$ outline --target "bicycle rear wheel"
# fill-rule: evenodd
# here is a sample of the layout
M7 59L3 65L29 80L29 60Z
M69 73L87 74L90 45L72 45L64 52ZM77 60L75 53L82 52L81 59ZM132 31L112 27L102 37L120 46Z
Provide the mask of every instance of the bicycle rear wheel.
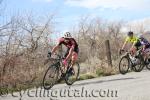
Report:
M80 73L80 67L79 64L76 62L72 68L73 68L73 70L71 68L69 68L69 65L66 72L66 70L65 81L67 85L72 85L74 82L77 81L79 77L79 73ZM70 65L70 64L69 64ZM73 70L74 70L74 71ZM73 72L72 71L73 71ZM73 73L74 72L74 73Z
M145 65L140 65L142 64L134 66L133 70L136 72L141 72L143 70L144 66Z
M138 57L137 59L138 61L136 66L134 66L133 70L136 72L141 72L143 69L145 65L144 63L144 59L142 57Z
M119 65L119 69L120 73L124 75L125 74L128 72L130 65L130 61L128 57L127 56L123 56L120 60Z
M150 69L150 64L146 65L146 67L149 71Z
M56 83L58 79L59 72L59 68L54 65L53 65L49 66L49 67L46 72L43 79L43 85L44 89L48 90L53 87Z

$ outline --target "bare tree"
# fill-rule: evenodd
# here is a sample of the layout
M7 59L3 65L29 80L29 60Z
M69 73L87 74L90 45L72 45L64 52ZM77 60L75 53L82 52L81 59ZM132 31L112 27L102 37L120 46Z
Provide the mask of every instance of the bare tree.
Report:
M0 52L0 69L2 69L0 72L1 85L3 82L6 86L6 83L10 83L9 85L13 84L17 84L16 83L16 81L10 81L4 78L8 78L10 76L8 75L13 76L11 79L16 80L19 82L26 82L24 81L30 82L27 80L34 80L38 72L42 68L46 51L47 48L48 50L48 35L52 33L54 27L53 26L53 21L54 15L50 15L49 17L45 17L45 22L43 21L40 22L34 19L32 16L24 17L18 16L20 17L14 16L12 17L10 22L0 27L0 45L1 43ZM16 72L18 69L18 73L25 73L20 75L25 75L24 77L28 77L28 79L20 80L22 79L18 77L23 77L19 75L17 76ZM34 70L32 69L38 69L36 70L32 71ZM28 70L27 71L27 72L24 71ZM13 82L15 82L15 83L11 83Z

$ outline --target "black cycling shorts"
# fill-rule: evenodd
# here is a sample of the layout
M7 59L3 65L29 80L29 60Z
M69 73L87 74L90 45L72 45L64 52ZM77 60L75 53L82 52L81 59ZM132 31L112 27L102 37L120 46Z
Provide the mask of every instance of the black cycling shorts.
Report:
M139 49L139 47L143 45L141 43L139 40L138 42L136 42L134 46L137 48L135 49Z
M70 48L68 48L65 53L64 57L67 57L68 53L69 55ZM75 47L73 51L77 53L78 55L79 51L79 48L77 46L76 49Z

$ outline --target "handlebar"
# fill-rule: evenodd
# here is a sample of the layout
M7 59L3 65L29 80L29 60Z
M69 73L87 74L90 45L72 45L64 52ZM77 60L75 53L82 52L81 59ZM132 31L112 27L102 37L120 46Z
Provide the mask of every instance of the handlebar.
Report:
M54 54L56 57L47 56L48 59L45 60L44 65L45 65L50 61L59 61L64 58L62 56L58 54Z
M119 51L119 55L121 55L125 53L131 53L131 51L123 50L120 49ZM137 53L141 53L142 52L142 48L140 48L135 52Z
M119 55L123 55L121 54L125 53L130 51L120 49L119 51Z
M64 58L60 55L55 53L54 55L57 57L49 57L48 55L48 59L51 60L60 60Z

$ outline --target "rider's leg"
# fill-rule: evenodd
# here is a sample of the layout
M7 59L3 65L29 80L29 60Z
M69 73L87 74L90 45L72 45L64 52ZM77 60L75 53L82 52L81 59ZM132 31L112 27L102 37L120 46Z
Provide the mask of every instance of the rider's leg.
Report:
M135 43L133 50L133 56L137 56L136 53L142 45L141 42L137 41L139 42Z
M135 57L135 54L137 50L136 47L133 47L131 51L129 52L131 52L131 56L134 57Z
M148 59L150 51L150 48L146 48L148 49L145 49L144 54L144 60L148 62L149 62Z
M72 55L71 63L71 67L74 65L78 57L78 54L75 52L73 52Z
M72 72L75 73L74 68L73 67L76 61L77 61L78 55L75 51L74 53L73 51L71 61L70 69L72 69Z
M68 56L69 52L70 49L68 48L65 53L64 55L64 59L65 58ZM69 65L63 65L63 72L65 73L67 69L67 66ZM70 59L70 58L69 57L69 59Z
M72 67L72 69L75 63L78 58L79 48L77 47L75 48L74 49L74 50L72 54L71 62L71 66L69 67Z

